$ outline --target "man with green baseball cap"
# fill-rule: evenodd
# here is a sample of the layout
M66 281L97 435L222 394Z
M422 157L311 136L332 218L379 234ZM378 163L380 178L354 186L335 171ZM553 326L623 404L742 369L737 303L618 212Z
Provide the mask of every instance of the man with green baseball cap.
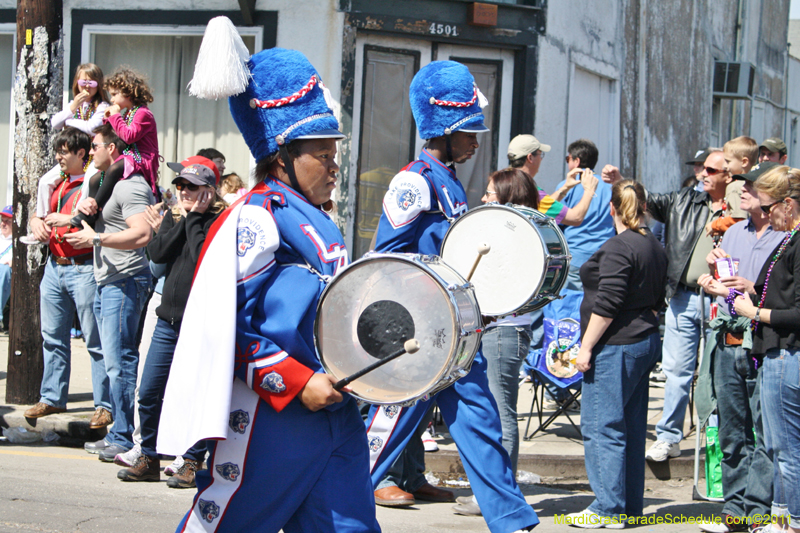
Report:
M759 146L759 162L770 161L781 164L785 164L787 157L787 149L786 145L782 139L776 137L772 137L763 141Z

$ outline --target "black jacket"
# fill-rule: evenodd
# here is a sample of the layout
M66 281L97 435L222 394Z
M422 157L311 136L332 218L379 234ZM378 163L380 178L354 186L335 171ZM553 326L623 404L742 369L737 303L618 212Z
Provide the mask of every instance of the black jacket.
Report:
M161 304L156 310L157 316L171 324L179 323L182 319L189 295L195 271L208 230L219 214L190 212L175 223L172 213L167 213L156 236L152 239L147 248L151 260L156 263L167 263L167 268Z
M712 198L705 192L699 192L692 188L684 188L679 191L665 194L649 194L647 198L647 209L654 219L665 224L666 244L666 251L668 259L667 278L668 283L666 296L669 300L675 293L680 279L689 262L693 250L699 238L703 234L709 215L709 204Z

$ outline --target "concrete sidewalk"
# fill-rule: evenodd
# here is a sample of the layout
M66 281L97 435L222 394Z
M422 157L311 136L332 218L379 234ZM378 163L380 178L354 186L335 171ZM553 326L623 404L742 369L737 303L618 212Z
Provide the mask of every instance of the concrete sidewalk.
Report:
M107 430L89 430L89 421L94 411L89 357L82 340L72 340L72 370L70 380L68 412L50 415L39 419L26 419L23 414L30 405L5 405L6 371L0 371L0 427L23 427L30 431L54 431L61 437L59 443L68 446L81 446L83 442L101 439ZM532 439L520 441L519 470L535 473L543 477L567 480L586 479L582 438L566 417L562 415L554 421L546 431L537 433ZM647 476L651 479L692 479L695 433L689 433L689 417L686 416L685 437L681 444L682 455L665 463L648 463ZM455 444L446 432L446 427L441 425L436 428L440 433L436 438L439 446L439 452L426 453L426 466L430 471L457 478L463 471ZM648 415L648 445L655 440L654 428L661 415L664 388L651 387ZM529 383L521 384L518 405L520 417L520 436L525 437L524 431L530 413L533 390ZM0 369L7 369L8 347L8 335L0 335ZM534 413L529 434L538 426L538 419ZM570 413L573 420L580 427L580 413ZM701 453L700 473L702 478L704 471ZM545 411L545 417L552 412Z

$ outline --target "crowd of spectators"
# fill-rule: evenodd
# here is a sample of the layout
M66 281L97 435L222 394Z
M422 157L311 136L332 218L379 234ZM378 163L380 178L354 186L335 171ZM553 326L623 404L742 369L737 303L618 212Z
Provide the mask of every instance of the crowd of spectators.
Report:
M562 227L572 258L565 288L585 293L581 313L582 345L575 364L584 373L582 426L588 476L597 499L578 515L592 523L609 525L623 515L636 516L643 512L644 459L658 463L679 456L690 389L697 369L699 337L709 337L698 379L698 412L704 425L715 410L719 417L725 521L702 526L707 531L737 531L773 525L754 524L752 517L773 513L776 527L800 528L800 434L799 430L800 296L793 276L799 276L800 170L786 167L786 144L774 137L760 143L743 136L728 141L722 149L704 148L687 161L695 168L680 190L664 194L649 192L608 164L597 176L598 150L592 141L580 138L568 146L566 177L550 196L534 182L542 159L552 148L530 135L519 135L508 146L509 168L491 175L484 200L525 205L552 217ZM224 209L248 191L238 175L225 173L225 156L211 147L170 167L178 174L172 181L178 194L158 189L156 125L146 105L153 101L143 77L125 68L106 79L96 64L79 65L73 84L74 99L52 119L56 165L40 179L35 216L29 221L32 237L50 249L40 289L44 368L40 401L24 413L31 419L66 411L70 370L70 331L76 314L90 356L95 412L90 423L92 429L110 428L105 438L86 444L85 450L124 467L117 476L124 481L151 481L161 479L156 443L162 401L195 269L209 228ZM527 350L541 342L542 315L539 311L490 324L484 337L490 389L500 407L504 444L515 471L520 437L516 430L516 381ZM422 417L405 459L416 474L403 483L390 475L374 494L379 503L397 506L416 498L450 501L453 495L428 487L419 467L425 464L418 438L431 416ZM648 376L660 358L666 379L663 415L656 426L656 442L645 452ZM0 320L10 292L12 205L0 212ZM171 487L190 488L207 452L202 440L166 469ZM476 502L467 499L464 514L481 514ZM665 329L661 339L657 317L666 304ZM653 221L664 233L653 236Z

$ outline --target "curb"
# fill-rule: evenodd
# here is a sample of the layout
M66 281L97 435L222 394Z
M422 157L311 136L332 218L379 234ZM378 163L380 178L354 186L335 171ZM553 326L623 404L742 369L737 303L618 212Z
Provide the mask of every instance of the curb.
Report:
M550 477L568 480L587 480L584 458L582 455L570 455L566 456L550 455L520 454L518 460L518 470L532 472L542 477ZM647 462L645 473L645 479L667 480L675 478L692 479L694 474L694 457L685 455L660 463ZM458 452L443 450L425 454L426 470L436 473L441 473L451 475L461 475L465 473ZM700 471L702 480L704 477L704 460L701 456Z
M43 433L49 431L55 432L59 437L59 444L74 447L82 447L83 443L100 440L107 434L107 429L90 429L89 424L93 412L88 414L58 413L35 419L25 418L24 413L29 406L1 405L0 410L0 426L6 428L19 427L31 432L38 432Z
M24 418L26 406L2 405L0 409L0 427L20 427L33 432L53 431L60 436L59 444L72 447L82 447L84 443L102 439L107 433L106 429L90 429L89 424L93 412L84 414L58 413L35 419ZM532 472L542 477L569 480L585 480L587 477L583 455L527 454L520 453L518 460L518 470ZM650 480L693 479L694 463L692 453L660 463L647 462L645 478ZM452 476L464 476L465 472L458 452L449 450L425 453L426 469L434 473ZM704 455L700 457L700 479L704 478Z

